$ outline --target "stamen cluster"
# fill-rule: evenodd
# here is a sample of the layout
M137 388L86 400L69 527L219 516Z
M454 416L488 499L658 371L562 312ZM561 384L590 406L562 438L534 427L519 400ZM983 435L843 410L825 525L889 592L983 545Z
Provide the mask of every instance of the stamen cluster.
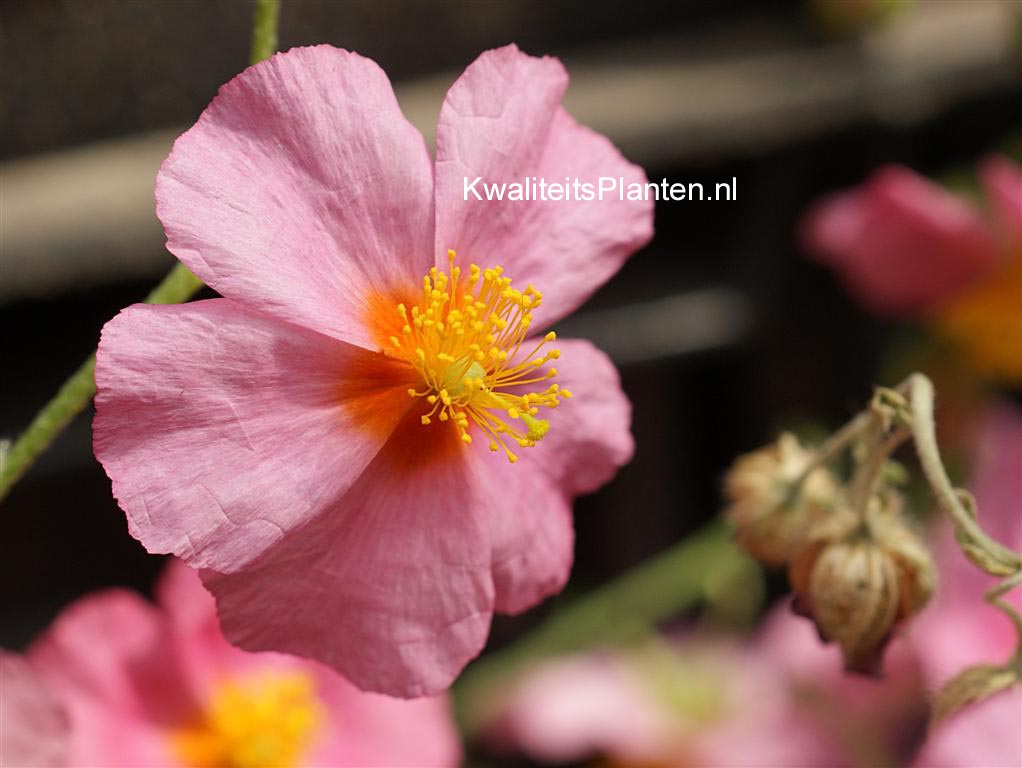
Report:
M522 392L516 388L548 381L557 375L557 368L540 369L561 355L558 349L541 352L557 335L551 330L526 354L521 351L532 322L531 312L542 304L542 294L530 284L524 291L516 290L499 266L483 269L471 263L466 279L462 280L462 269L454 264L456 253L449 251L449 275L433 267L423 280L421 301L409 309L403 302L396 307L402 323L401 335L390 336L393 352L409 361L422 376L424 387L408 389L409 397L422 398L431 408L421 416L422 425L452 421L464 443L472 443L471 424L488 437L490 451L503 450L510 463L518 458L508 445L510 441L521 447L532 447L549 431L549 421L537 418L540 407L553 408L573 394L553 383L538 391Z
M211 692L207 709L195 723L171 734L174 750L186 764L204 768L285 768L296 765L314 739L324 719L323 709L316 695L313 681L305 672L281 673L263 673L251 679L227 680Z

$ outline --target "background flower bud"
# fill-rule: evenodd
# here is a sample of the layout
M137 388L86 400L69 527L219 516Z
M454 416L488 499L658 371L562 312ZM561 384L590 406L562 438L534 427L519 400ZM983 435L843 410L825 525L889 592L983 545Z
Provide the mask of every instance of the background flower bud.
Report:
M787 562L803 543L812 525L822 509L832 506L837 493L837 484L828 470L820 467L807 476L796 493L792 493L794 482L800 477L812 459L813 452L802 447L794 435L784 432L775 443L739 457L729 471L725 479L725 494L729 502L725 514L734 526L738 542L756 558L769 565L781 565Z

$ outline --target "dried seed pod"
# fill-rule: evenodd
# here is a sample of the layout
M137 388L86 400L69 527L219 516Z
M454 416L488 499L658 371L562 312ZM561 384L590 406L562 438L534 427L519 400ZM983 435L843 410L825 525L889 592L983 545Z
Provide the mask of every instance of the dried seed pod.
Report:
M813 452L802 447L793 435L785 432L775 443L740 457L734 463L725 478L725 494L729 502L725 514L734 526L739 544L761 561L770 565L781 565L787 562L804 541L814 521L819 518L820 512L832 506L837 495L837 483L828 470L821 468L813 470L797 490L793 487L813 459Z
M849 510L841 509L813 530L804 548L792 559L788 575L796 595L796 608L814 620L822 638L840 644L847 670L871 674L878 674L884 649L896 626L919 611L932 593L935 582L935 572L931 557L925 546L900 518L896 497L890 496L885 500L875 499L864 519Z

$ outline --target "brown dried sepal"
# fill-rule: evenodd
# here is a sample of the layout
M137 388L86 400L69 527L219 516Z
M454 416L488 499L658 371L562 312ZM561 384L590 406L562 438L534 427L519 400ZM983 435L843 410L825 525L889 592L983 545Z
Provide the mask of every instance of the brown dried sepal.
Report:
M724 513L734 526L738 543L757 559L769 565L778 566L785 564L804 543L809 532L823 510L832 505L837 493L837 483L825 468L816 469L806 478L796 493L792 488L812 459L814 453L802 447L793 435L785 432L775 443L737 458L725 478L725 494L729 503Z
M807 544L793 559L789 568L789 578L796 595L796 609L813 619L823 640L840 645L847 670L874 675L880 672L883 652L897 625L917 613L933 592L934 570L929 553L921 542L898 518L896 509L882 509L878 501L866 521L849 511L841 509L814 530Z

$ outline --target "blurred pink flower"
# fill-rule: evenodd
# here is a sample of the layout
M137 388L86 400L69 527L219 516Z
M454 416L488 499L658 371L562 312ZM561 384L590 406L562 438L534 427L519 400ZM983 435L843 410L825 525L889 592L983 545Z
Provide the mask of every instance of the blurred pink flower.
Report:
M793 694L794 707L813 720L818 728L836 745L835 750L850 765L900 765L916 746L915 739L927 717L922 670L913 648L897 633L885 651L882 676L876 677L845 673L840 648L822 641L815 626L793 612L785 600L775 606L767 616L755 640L755 652L771 660Z
M968 561L956 543L949 524L942 518L936 547L941 590L912 628L911 639L922 660L930 689L934 691L967 667L987 663L1001 664L1010 658L1016 647L1016 633L1008 617L983 601L983 593L998 582ZM1018 551L1022 551L1022 413L1013 405L1001 402L988 410L980 427L970 488L976 497L979 520L987 534ZM1022 766L1022 696L1018 685L981 703L969 705L942 724L924 746L915 764L919 768L989 768ZM1006 597L1018 606L1019 589L1014 590Z
M572 560L571 500L602 485L631 457L630 408L609 359L585 341L562 341L555 388L535 390L553 353L523 355L544 338L524 339L577 307L653 234L651 202L509 202L466 200L464 178L505 184L527 177L623 177L627 183L646 179L603 137L577 124L560 105L568 77L557 59L531 57L510 46L482 54L453 85L440 110L434 164L420 134L403 118L385 75L376 64L353 53L324 46L291 50L249 69L224 86L193 128L179 138L157 178L157 207L172 253L225 298L179 306L133 305L106 325L99 348L94 446L133 533L151 552L173 552L198 569L216 597L224 634L244 649L286 651L326 662L364 689L411 697L440 692L484 645L493 611L520 612L563 587ZM448 261L448 249L502 267L527 289L515 292L499 273L456 267L477 280L474 294ZM487 452L533 443L514 465ZM564 397L549 423L535 414ZM481 307L479 331L470 318Z
M361 692L331 670L314 663L274 653L249 654L229 645L218 630L213 601L194 572L175 560L159 582L157 607L126 590L112 590L83 598L63 612L27 653L28 665L68 712L70 728L65 758L50 765L123 767L173 766L211 768L227 765L283 768L302 765L361 766L454 766L460 760L460 749L446 698L425 699L409 702ZM48 738L38 727L25 734L43 744Z
M905 167L892 165L877 169L861 186L825 197L810 208L800 225L802 243L809 254L836 269L855 298L870 310L882 315L915 315L954 298L1007 258L1009 252L1022 244L1022 169L1004 157L990 157L981 164L979 172L986 198L986 212Z
M1019 768L1022 763L1022 687L1017 685L983 701L972 704L940 726L927 741L914 763L915 768Z
M69 740L69 725L67 714L56 697L43 680L21 656L0 649L0 768L55 768L66 764Z
M505 749L514 748L537 760L564 762L603 756L616 765L690 765L786 768L793 766L845 766L848 762L807 711L794 706L793 691L770 657L725 639L689 637L634 649L554 659L536 667L508 692L500 716L492 723L487 736L493 745Z

